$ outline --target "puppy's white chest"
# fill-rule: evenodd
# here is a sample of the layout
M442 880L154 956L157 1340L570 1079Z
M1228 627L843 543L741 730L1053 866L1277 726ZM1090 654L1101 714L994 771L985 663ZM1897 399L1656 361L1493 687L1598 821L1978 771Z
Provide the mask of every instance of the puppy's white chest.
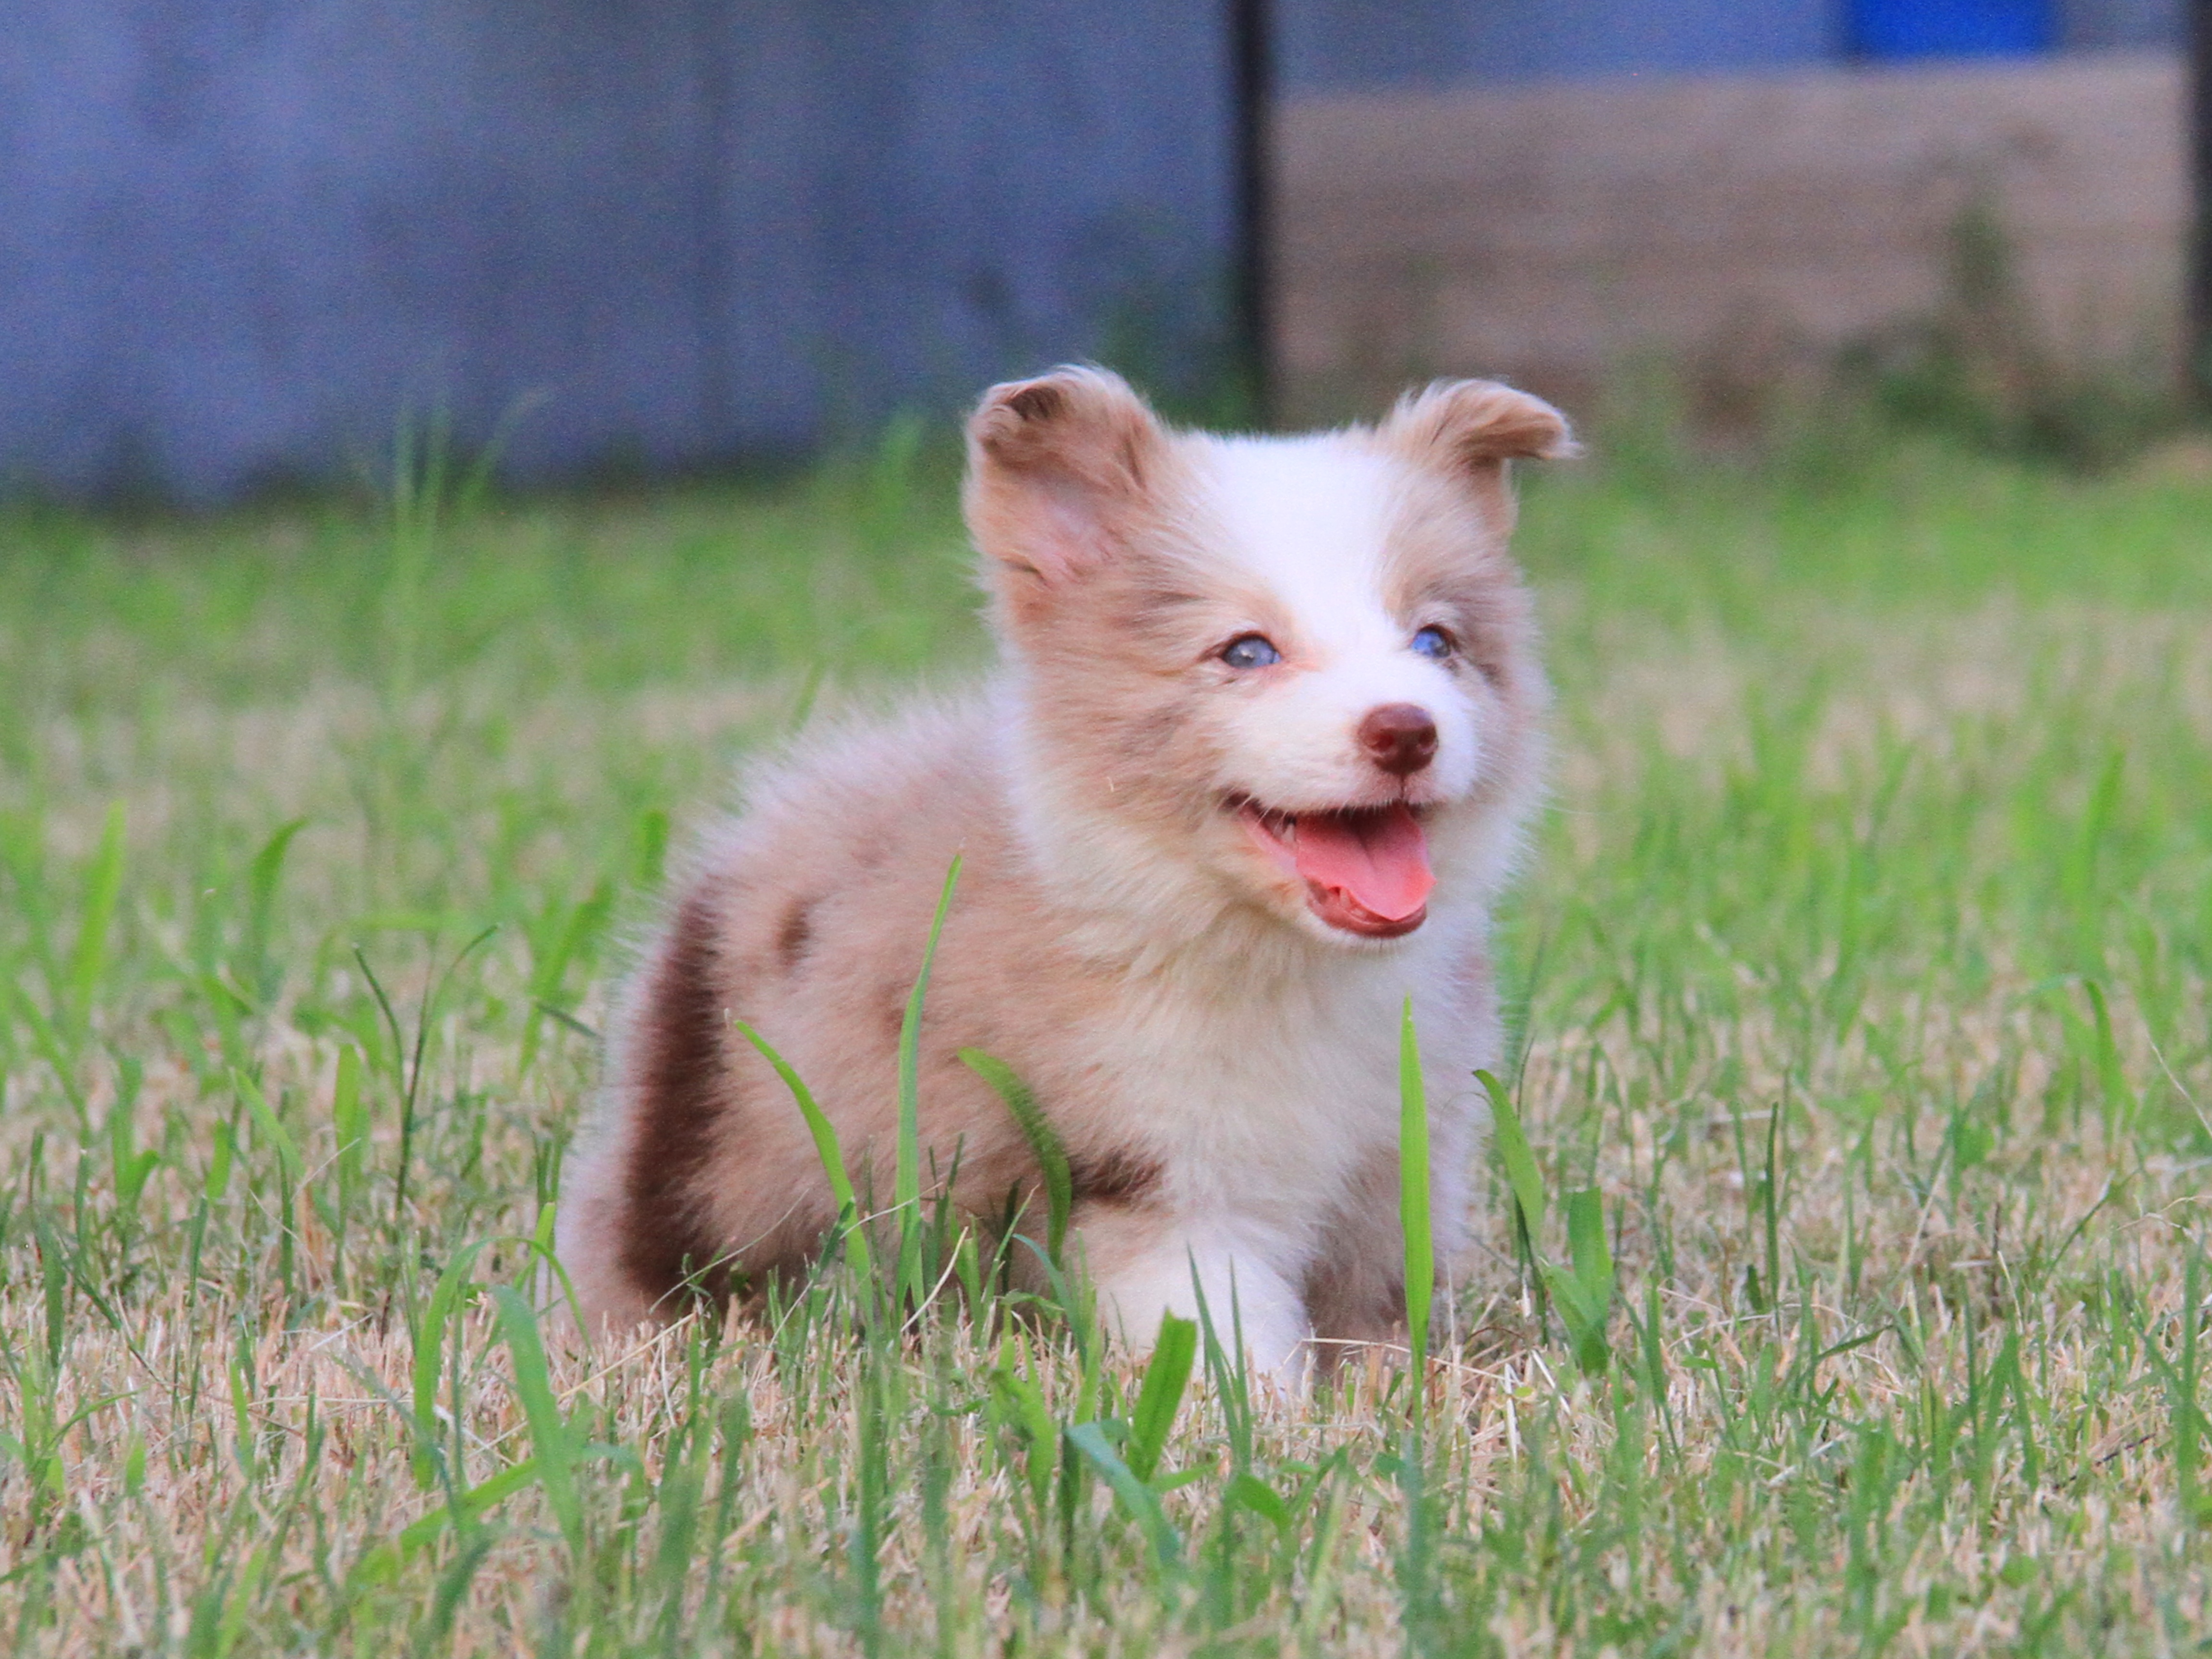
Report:
M1362 987L1350 995L1203 1002L1171 995L1132 1000L1098 1056L1124 1121L1166 1161L1166 1194L1175 1207L1199 1216L1218 1209L1285 1224L1309 1215L1333 1202L1366 1157L1396 1145L1395 1023L1388 1000Z

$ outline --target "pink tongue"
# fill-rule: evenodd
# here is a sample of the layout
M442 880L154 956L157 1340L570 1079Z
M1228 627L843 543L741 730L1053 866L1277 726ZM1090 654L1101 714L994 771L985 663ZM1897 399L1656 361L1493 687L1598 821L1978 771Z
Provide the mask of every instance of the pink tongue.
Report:
M1433 887L1424 831L1408 808L1399 804L1376 811L1297 816L1294 856L1298 874L1318 885L1343 890L1363 908L1386 921L1398 921L1419 912Z

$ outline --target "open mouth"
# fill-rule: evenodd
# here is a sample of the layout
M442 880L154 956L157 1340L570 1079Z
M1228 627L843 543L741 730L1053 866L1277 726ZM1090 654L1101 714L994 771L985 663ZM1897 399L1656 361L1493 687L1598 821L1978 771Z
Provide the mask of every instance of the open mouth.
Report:
M1230 803L1256 843L1279 866L1304 883L1309 906L1323 922L1345 933L1371 938L1395 938L1414 931L1425 919L1425 901L1435 885L1419 809L1402 802L1385 805L1297 813L1267 808L1240 796Z

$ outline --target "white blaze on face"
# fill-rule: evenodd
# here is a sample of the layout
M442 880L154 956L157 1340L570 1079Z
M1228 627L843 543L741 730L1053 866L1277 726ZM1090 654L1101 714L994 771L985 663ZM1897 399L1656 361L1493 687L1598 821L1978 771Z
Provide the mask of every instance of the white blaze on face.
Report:
M1402 492L1398 462L1364 448L1325 436L1303 440L1230 440L1210 444L1206 460L1211 507L1226 537L1221 553L1260 579L1291 623L1291 637L1256 617L1252 626L1268 634L1285 661L1225 712L1224 788L1245 793L1267 807L1299 812L1381 802L1396 797L1398 784L1367 760L1355 735L1362 719L1379 706L1406 702L1428 710L1438 730L1437 751L1430 767L1410 781L1416 800L1451 799L1470 789L1481 761L1478 712L1458 678L1446 666L1413 653L1409 640L1425 619L1393 615L1386 601L1385 553Z

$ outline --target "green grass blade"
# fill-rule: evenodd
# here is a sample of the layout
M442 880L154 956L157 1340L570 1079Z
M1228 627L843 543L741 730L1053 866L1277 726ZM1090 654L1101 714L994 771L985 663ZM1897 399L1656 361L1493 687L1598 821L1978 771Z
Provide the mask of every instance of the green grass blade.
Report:
M30 1033L32 1048L48 1061L71 1105L80 1112L86 1110L86 1102L71 1060L72 1047L64 1032L40 1010L27 993L17 991L13 999L17 1013ZM68 1009L59 1011L64 1024L70 1018ZM0 993L9 988L0 984ZM4 1011L5 1002L0 1002L0 1011Z
M973 1048L958 1050L959 1059L994 1089L1021 1129L1040 1165L1048 1202L1048 1256L1055 1267L1060 1266L1073 1202L1072 1168L1062 1142L1036 1097L1008 1065Z
M1098 1472L1145 1534L1159 1566L1167 1571L1181 1565L1182 1538L1167 1518L1158 1495L1133 1471L1107 1440L1099 1424L1091 1421L1071 1426L1064 1431L1068 1443Z
M470 1286L473 1263L485 1245L480 1241L461 1249L442 1271L415 1334L412 1369L412 1403L416 1442L411 1468L418 1487L427 1490L436 1484L438 1469L435 1449L439 1441L435 1395L445 1349L445 1333Z
M2180 1352L2174 1370L2172 1458L2177 1478L2177 1506L2186 1524L2199 1528L2212 1521L2212 1513L2208 1513L2200 1484L2206 1414L2200 1404L2200 1352L2202 1249L2193 1241L2185 1262L2181 1319Z
M865 1285L873 1273L873 1261L866 1228L861 1223L854 1189L836 1132L793 1068L748 1022L733 1019L734 1028L767 1060L785 1084L805 1121L838 1208L846 1258Z
M1042 1513L1048 1500L1060 1438L1057 1425L1036 1379L1017 1364L1012 1343L1003 1339L989 1381L990 1401L998 1419L1012 1429L1024 1446L1024 1474L1038 1513Z
M2106 998L2102 985L2094 978L2083 980L2083 988L2092 1008L2094 1038L2094 1061L2108 1126L2122 1130L2133 1122L2137 1111L2137 1100L2126 1079Z
M462 1520L477 1520L505 1498L538 1481L540 1473L535 1458L526 1458L491 1475L461 1494L456 1504L437 1509L404 1529L397 1540L402 1554L413 1554L435 1540L454 1520L457 1509Z
M292 839L309 823L305 817L292 818L278 827L256 854L249 868L249 925L258 940L265 938L281 878L283 864Z
M349 1211L362 1187L368 1134L368 1114L361 1093L362 1063L359 1050L349 1043L339 1049L332 1099L332 1121L337 1146L336 1169L342 1210Z
M1415 1372L1424 1368L1428 1354L1430 1318L1435 1291L1428 1114L1411 996L1407 997L1402 1011L1400 1051L1400 1090L1401 1218L1403 1245L1404 1297ZM1414 1398L1423 1392L1417 1385Z
M1297 1519L1291 1505L1272 1487L1257 1477L1248 1473L1234 1476L1223 1491L1224 1503L1244 1508L1268 1521L1282 1534L1288 1534Z
M645 891L658 890L663 881L671 823L669 814L664 808L648 807L639 812L633 831L630 878L634 885Z
M1582 1282L1568 1269L1549 1262L1540 1264L1540 1272L1569 1329L1570 1343L1578 1347L1582 1334L1598 1325L1600 1315L1596 1304L1589 1297Z
M561 1413L550 1382L549 1367L535 1314L527 1301L514 1289L504 1285L493 1287L499 1325L509 1348L514 1369L514 1384L530 1432L539 1483L570 1547L572 1559L581 1562L586 1543L582 1510L573 1473L577 1454L576 1436Z
M203 1182L203 1195L209 1203L219 1202L227 1194L235 1155L235 1132L228 1121L218 1121L210 1126L209 1132L210 1148L208 1165Z
M1577 1364L1589 1373L1602 1373L1609 1364L1610 1351L1607 1331L1614 1291L1615 1272L1605 1235L1601 1194L1595 1189L1581 1189L1567 1194L1565 1201L1571 1272L1548 1271L1552 1288L1567 1321Z
M924 999L941 932L958 878L963 859L957 854L951 862L931 925L921 964L904 1011L897 1051L898 1122L893 1196L899 1227L898 1288L902 1302L918 1304L925 1293L921 1255L923 1229L920 1202L920 1164L918 1118L918 1051Z
M296 1186L305 1165L295 1138L276 1115L258 1085L248 1076L234 1069L231 1074L234 1086L255 1122L258 1133L277 1158L281 1182L288 1191Z
M1164 1313L1132 1418L1132 1430L1125 1458L1138 1480L1149 1483L1154 1479L1191 1374L1197 1351L1198 1327L1194 1321Z
M246 947L253 994L265 1004L277 988L270 963L269 951L276 898L287 853L294 838L309 822L305 817L290 819L280 826L258 851L249 866Z
M107 1125L112 1176L118 1215L133 1216L144 1184L161 1159L159 1149L136 1150L130 1111L119 1103L110 1109Z
M81 1040L88 1029L94 1001L107 964L112 923L118 906L124 872L125 846L125 811L120 801L111 804L105 820L101 840L88 876L77 937L70 961L66 1012L71 1033Z
M1609 1301L1613 1284L1614 1271L1604 1230L1601 1194L1595 1189L1581 1189L1568 1194L1565 1200L1570 1255L1577 1281L1594 1301Z
M1532 1243L1538 1238L1537 1230L1546 1212L1547 1196L1540 1174L1510 1098L1498 1078L1486 1069L1475 1073L1489 1099L1493 1116L1492 1140Z

